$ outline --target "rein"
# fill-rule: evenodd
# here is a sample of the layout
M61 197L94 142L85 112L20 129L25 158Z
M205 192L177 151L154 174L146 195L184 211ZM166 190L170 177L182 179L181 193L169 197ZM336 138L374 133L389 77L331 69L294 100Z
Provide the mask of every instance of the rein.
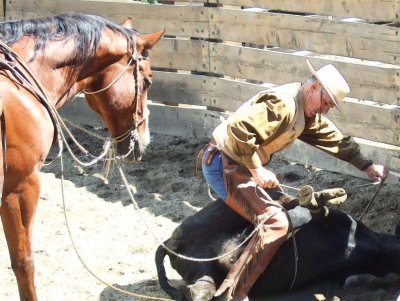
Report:
M83 90L83 93L88 94L88 95L100 93L107 90L108 89L118 81L126 71L133 63L135 61L137 61L137 57L136 50L133 55L130 58L127 64L124 68L114 80L112 80L110 84L103 88L98 90L92 91Z
M0 65L2 69L10 72L13 77L12 79L8 73L2 73L3 76L7 76L13 82L22 86L34 96L35 96L48 112L54 126L55 134L53 141L54 143L56 135L58 137L61 130L58 124L57 119L58 114L53 104L49 101L47 96L39 82L37 81L29 67L22 58L7 45L0 40L0 49L6 59L0 58ZM2 139L4 140L3 147L3 165L5 169L7 168L6 161L6 151L5 146L6 142L5 133L2 133ZM29 80L22 70L17 66L21 66L24 71L29 75L33 83ZM2 121L4 124L4 132L5 130L5 117L3 112L2 117ZM57 157L59 157L61 150L61 145L59 145L60 150ZM60 139L56 140L60 143Z
M7 45L0 40L0 48L1 52L5 55L6 59L0 59L0 64L2 68L7 70L13 75L14 79L10 78L9 74L2 74L9 78L13 81L15 80L22 86L35 96L46 109L47 109L55 127L56 132L59 130L56 125L56 119L54 115L55 108L53 104L49 101L47 96L39 82L37 81L29 67L22 58ZM22 70L18 68L18 64L22 67L25 72L30 76L34 84L28 79ZM10 61L12 57L14 60Z
M61 185L64 213L68 231L74 249L79 259L88 272L99 281L105 285L117 291L133 296L148 299L167 301L173 301L170 299L147 296L123 290L102 280L94 272L93 273L83 261L75 245L71 235L65 208L65 203L63 179L63 159L62 155L64 143L73 159L79 164L85 166L89 166L94 164L105 157L106 154L113 154L110 151L112 145L125 139L136 130L132 128L125 133L115 138L101 139L105 141L102 154L98 157L88 163L81 162L73 153L69 146L62 129L64 129L77 146L86 154L90 153L78 143L66 126L63 119L58 113L54 105L50 101L39 82L35 78L28 65L24 62L20 56L0 40L0 49L7 55L14 57L19 64L32 79L35 85L32 84L20 69L16 68L16 64L0 58L0 67L11 72L15 81L33 94L47 109L52 120L57 134L57 139L59 147L59 152L56 158L60 158L61 168L60 176L61 180ZM122 72L112 83L105 88L108 88L118 80L122 76ZM114 161L118 162L116 158L110 155L109 161ZM141 75L137 72L137 84ZM142 123L144 119L137 121L135 125ZM127 66L133 61L132 57ZM6 76L10 78L9 74L2 74ZM5 157L5 152L3 155L3 162ZM128 154L134 150L130 149ZM126 66L123 71L127 70ZM138 94L135 95L138 99ZM138 70L138 63L136 70ZM4 130L2 126L2 131ZM136 54L136 46L135 51Z
M136 118L133 126L124 133L118 137L106 138L101 137L91 132L90 134L104 141L103 152L97 157L90 154L74 137L65 124L66 119L62 118L51 101L50 101L41 85L36 79L29 67L20 56L7 45L0 40L0 49L7 55L13 57L16 61L11 62L0 58L0 67L11 72L16 81L26 89L30 91L44 106L48 111L53 123L56 133L57 139L59 146L59 151L54 160L43 165L48 165L54 162L61 154L63 148L62 144L66 145L67 149L76 162L83 166L91 166L101 160L113 161L111 160L116 157L115 144L124 140L130 136L137 137L137 128L141 123L145 121L146 117L139 120L138 115L138 101L136 101ZM138 57L136 45L134 51L125 67L117 77L107 86L100 90L91 92L83 91L87 94L92 94L99 93L109 88L122 77L123 74L134 61L136 61L136 81L135 85L136 93L135 100L139 99L141 90L139 66L138 61L145 58ZM70 138L83 154L93 157L91 162L82 162L74 155L72 150L69 146L63 131L67 133ZM22 66L23 70L32 78L33 84L18 67L18 65ZM116 159L127 157L133 150L131 145L128 153ZM109 159L103 159L108 153ZM7 73L4 75L10 77ZM81 131L84 129L80 127Z
M75 157L69 146L62 129L66 130L70 137L85 154L90 154L76 140L66 126L63 119L58 113L53 103L49 99L40 83L36 79L28 65L24 61L17 53L13 51L10 47L0 40L0 49L4 54L6 58L9 57L14 58L15 61L10 61L0 58L0 73L2 69L10 72L13 78L10 77L10 74L2 72L0 75L6 76L14 82L22 86L35 96L47 110L53 122L59 147L59 151L56 158L60 158L61 168L60 176L61 182L62 197L64 206L64 214L72 245L78 257L85 268L92 276L105 285L117 291L133 296L148 299L167 301L173 301L170 299L147 296L123 290L115 286L104 281L98 277L88 267L83 261L75 245L71 235L65 208L65 204L63 178L63 159L62 155L64 143L66 145L69 152L74 160L80 164L86 166L93 165L104 157L107 153L110 154L109 161L114 161L119 162L116 158L112 156L112 145L117 143L125 139L130 135L135 135L134 131L137 131L136 127L142 123L146 118L142 118L141 120L135 119L135 125L129 129L126 133L114 138L104 139L105 141L102 154L91 162L87 163L82 162ZM127 65L112 83L98 91L84 93L89 94L99 93L111 87L115 82L121 78L124 73L136 58L136 83L135 87L136 91L136 100L140 99L140 92L142 87L140 84L140 75L136 45L135 44L134 52ZM2 135L1 139L5 139L4 131L5 127L1 126ZM4 119L4 113L1 117L1 124L5 126ZM6 151L3 154L3 164L5 164ZM26 77L25 72L31 77L33 83ZM17 66L22 66L23 71ZM138 109L138 101L135 108ZM131 148L128 154L134 150Z

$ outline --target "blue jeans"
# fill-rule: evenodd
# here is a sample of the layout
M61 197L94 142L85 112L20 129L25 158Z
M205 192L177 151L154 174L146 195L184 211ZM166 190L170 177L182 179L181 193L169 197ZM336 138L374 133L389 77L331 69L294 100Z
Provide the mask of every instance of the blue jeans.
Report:
M228 193L227 192L223 176L223 168L221 155L219 151L216 152L212 158L210 165L204 164L204 157L207 155L208 151L206 148L202 157L202 171L207 183L212 190L218 195L218 197L224 201L226 201ZM284 194L281 188L278 186L277 188L269 189L264 189L273 200L277 200Z
M206 148L202 157L202 171L205 179L210 188L212 188L214 192L218 195L218 197L225 201L227 197L227 192L224 181L223 176L223 169L221 155L219 151L216 152L212 158L210 165L204 164L204 158L208 152Z

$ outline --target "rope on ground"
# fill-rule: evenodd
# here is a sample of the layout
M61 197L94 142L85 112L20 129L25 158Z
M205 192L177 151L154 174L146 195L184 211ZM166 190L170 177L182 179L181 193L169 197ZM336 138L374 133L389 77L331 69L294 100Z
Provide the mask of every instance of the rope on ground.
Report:
M169 252L178 257L187 260L199 262L213 261L222 258L231 254L243 246L258 230L270 216L265 217L254 229L244 241L232 250L219 256L210 258L198 258L186 256L178 253L166 246L157 236L148 224L145 218L141 214L137 203L130 188L120 163L117 161L119 171L123 182L132 201L135 210L155 240ZM66 205L64 187L64 180L63 157L61 151L60 162L60 169L61 189L63 206L64 216L69 237L74 250L79 260L88 273L98 281L108 287L116 291L132 296L144 299L166 301L173 301L172 299L157 297L148 296L124 290L117 287L103 280L92 271L81 256L75 243L71 232L66 211Z
M118 162L118 169L124 184L131 199L133 205L140 218L141 218L144 224L147 229L151 234L157 243L167 250L170 253L182 259L198 262L203 262L214 261L227 256L238 250L240 248L255 234L267 219L271 218L271 216L266 216L254 229L250 234L250 235L246 237L244 241L243 241L237 246L231 250L221 255L215 257L207 258L199 258L187 256L176 252L167 246L161 241L148 224L145 218L141 215L139 207L135 200L126 178L121 166Z
M79 260L84 267L89 273L93 277L99 282L116 291L123 293L127 295L136 297L144 299L154 300L167 301L173 301L172 299L157 297L149 296L136 293L121 289L105 281L95 274L89 267L85 262L81 256L75 244L70 228L66 211L66 206L64 188L64 177L63 162L63 158L61 154L60 158L61 172L60 170L61 188L62 198L64 210L64 216L69 237L74 250Z

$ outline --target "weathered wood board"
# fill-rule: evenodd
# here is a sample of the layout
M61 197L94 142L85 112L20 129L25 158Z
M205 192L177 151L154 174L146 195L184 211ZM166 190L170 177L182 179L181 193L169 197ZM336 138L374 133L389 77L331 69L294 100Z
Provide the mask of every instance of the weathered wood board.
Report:
M8 0L6 8L6 20L14 19L50 16L64 12L82 12L102 15L119 24L130 15L137 29L144 33L166 28L166 35L153 50L152 59L155 80L150 92L150 99L164 103L179 103L205 107L209 109L152 105L151 124L153 131L177 135L188 135L199 138L209 136L212 130L219 122L219 111L232 111L257 91L269 86L295 81L303 82L310 74L304 61L309 57L316 68L330 63L336 66L348 81L351 88L350 97L341 105L347 119L343 120L334 109L329 115L344 133L367 140L361 140L362 150L377 162L385 164L399 173L400 119L400 29L398 24L385 24L389 22L399 22L400 0L365 0L361 5L359 0L330 1L308 0L302 1L280 0L264 1L254 0L196 0L188 2L179 2L175 5L152 5L130 0L70 0ZM286 158L301 163L352 174L354 169L312 148L296 143L282 155ZM100 123L92 111L81 109L82 103L78 102L67 106L66 112L73 110L73 117L84 123ZM239 6L263 8L259 9L238 10ZM218 8L202 3L217 3ZM349 17L357 17L363 20L347 19Z
M356 17L368 20L375 21L396 22L400 21L400 0L361 0L349 0L339 1L331 0L327 1L319 0L304 0L300 1L286 0L210 0L191 0L191 2L210 3L221 5L225 5L251 7L257 7L286 12L291 12L299 14L302 12L323 15L341 17Z
M166 106L158 104L150 104L150 125L151 131L170 135L192 137L197 139L210 137L213 130L220 122L220 116L227 117L228 115L223 113L197 108L180 108L172 106ZM331 171L349 174L359 177L364 177L364 174L352 167L348 164L330 156L300 141L296 141L292 146L280 154L281 157L297 163L313 166ZM382 144L363 139L356 139L359 143L364 154L375 161L386 165L394 172L400 173L400 147ZM62 108L61 113L64 116L75 122L96 127L103 126L101 122L94 112L92 112L81 97L76 102L69 103Z
M136 28L142 32L156 31L162 27L167 28L167 35L174 36L222 40L300 50L306 50L322 54L328 54L380 61L392 64L399 64L400 42L399 27L362 22L353 22L319 16L310 16L296 15L258 11L190 6L152 5L134 1L60 1L31 1L11 0L7 6L7 19L16 19L52 15L69 11L76 11L102 15L116 22L120 22L130 15L134 20Z

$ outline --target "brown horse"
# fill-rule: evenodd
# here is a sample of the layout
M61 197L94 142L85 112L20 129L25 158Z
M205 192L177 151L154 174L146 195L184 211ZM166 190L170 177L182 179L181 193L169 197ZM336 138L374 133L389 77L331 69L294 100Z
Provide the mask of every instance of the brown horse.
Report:
M40 191L39 172L57 133L52 108L59 108L79 92L86 91L88 103L100 116L107 126L112 137L119 137L115 141L119 153L132 161L140 159L141 153L148 142L148 127L145 119L148 113L146 105L147 92L152 80L149 56L149 51L163 35L164 30L146 35L140 35L133 30L129 19L124 22L123 27L98 16L79 14L64 14L57 17L0 23L0 38L2 42L0 49L0 96L2 145L0 149L0 186L3 186L0 213L10 255L12 268L16 276L21 300L37 300L34 281L34 265L32 247L32 226Z

